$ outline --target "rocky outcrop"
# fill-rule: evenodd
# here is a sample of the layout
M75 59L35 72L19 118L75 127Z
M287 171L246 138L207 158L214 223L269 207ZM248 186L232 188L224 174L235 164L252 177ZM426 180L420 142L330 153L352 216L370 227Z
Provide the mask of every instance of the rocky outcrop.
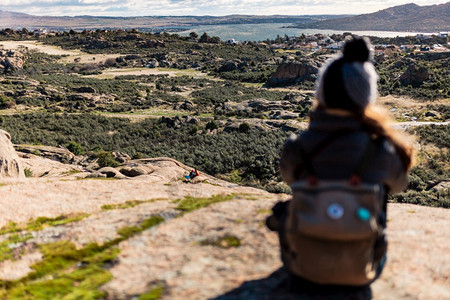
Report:
M303 60L299 62L290 62L279 65L276 71L269 79L266 84L269 86L274 86L291 84L302 81L307 80L312 81L316 79L316 75L319 69L319 65L315 62L311 60Z
M292 99L283 101L271 101L264 99L254 99L237 103L226 101L222 103L215 107L215 114L229 115L248 116L255 113L272 113L275 111L282 111L291 112L296 110L299 104L301 105L305 100L296 99ZM298 118L298 112L297 115Z
M165 124L169 127L174 128L179 128L183 125L188 124L192 125L196 125L200 124L200 120L198 117L192 116L185 116L179 117L181 116L177 116L173 117L161 117L160 122Z
M137 46L144 48L152 48L165 47L165 43L163 41L155 40L150 40L146 41L139 41L137 44Z
M299 118L299 114L286 111L274 111L269 114L269 117L272 119L280 119L284 120L293 119Z
M0 72L6 73L6 72L15 70L20 69L22 69L25 61L24 58L23 54L17 51L7 50L9 51L1 50L0 51Z
M11 137L8 132L0 129L0 180L4 178L24 178L25 176L23 167L11 141Z
M150 60L147 64L146 67L151 68L155 68L159 67L159 62L155 59Z
M219 68L219 72L228 72L236 70L238 67L238 62L236 61L227 61Z
M136 164L132 164L131 166L127 166L120 169L120 173L121 173L126 176L130 177L134 177L151 174L155 170L151 165L147 164L138 165Z
M104 167L100 169L96 172L98 173L106 175L107 178L113 178L122 179L126 177L126 176L121 173L117 169L110 167Z
M427 68L425 67L419 67L415 65L409 65L405 72L399 77L399 79L400 83L404 86L412 85L413 87L420 86L424 81L428 80L429 76L429 72Z
M293 102L287 101L271 101L264 99L255 99L248 101L248 106L250 107L255 111L260 112L272 110L291 110L295 108L295 104Z
M287 200L289 195L275 194L226 182L202 173L198 182L182 180L192 168L170 158L152 158L133 161L139 165L145 164L154 168L153 173L126 180L74 180L70 178L33 178L23 182L0 186L0 226L7 228L10 221L28 228L17 233L19 237L26 237L23 241L12 243L10 232L0 234L0 241L8 246L3 251L8 255L0 261L0 280L19 280L24 289L38 282L56 284L77 276L66 292L79 293L79 283L107 278L100 288L106 294L104 299L133 299L151 291L162 293L164 299L312 299L308 294L291 292L287 275L281 266L277 233L268 230L263 224L273 205L280 200ZM449 264L448 229L448 210L407 204L390 204L388 206L389 223L388 227L389 259L381 277L371 286L374 299L449 299L450 289L448 285ZM49 261L43 245L60 245L53 259L70 259L74 262L69 265L62 264L51 276L46 273L29 275L36 263ZM192 210L182 210L179 206L181 199L223 201L204 207L196 207ZM43 226L26 226L39 217L44 221L51 217L63 222L54 226L50 223ZM11 298L14 291L8 283L2 291L5 298ZM336 299L361 299L352 294L334 295ZM98 249L93 242L103 246L102 252L86 258L83 253L91 254ZM115 174L114 169L104 168L102 174ZM73 252L68 246L74 244L81 252ZM158 220L150 229L143 225ZM98 292L94 284L88 292ZM329 299L325 296L314 299ZM108 277L99 277L105 273Z
M37 145L16 145L15 147L18 152L25 154L31 154L63 163L79 163L75 155L67 149L62 147L57 147Z
M186 100L186 101L180 104L177 104L177 105L173 107L178 110L179 109L188 110L192 110L194 107L194 103L188 100Z
M112 152L114 159L120 163L125 163L131 160L131 158L128 154L121 152Z

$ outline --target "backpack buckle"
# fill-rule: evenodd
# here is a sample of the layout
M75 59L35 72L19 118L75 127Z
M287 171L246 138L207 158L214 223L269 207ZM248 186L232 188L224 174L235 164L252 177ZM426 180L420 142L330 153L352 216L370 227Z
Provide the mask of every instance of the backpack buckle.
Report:
M313 176L308 176L307 180L309 185L314 186L318 185L318 181L317 177Z
M353 185L357 185L361 184L362 180L361 180L360 176L359 176L355 174L356 175L352 175L350 178L350 184Z

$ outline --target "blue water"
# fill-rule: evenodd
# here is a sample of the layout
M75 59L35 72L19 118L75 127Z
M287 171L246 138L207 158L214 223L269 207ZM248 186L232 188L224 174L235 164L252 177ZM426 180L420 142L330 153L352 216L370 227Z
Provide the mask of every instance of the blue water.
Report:
M222 41L230 39L234 39L238 41L263 41L267 39L275 39L277 35L284 36L285 34L289 36L299 36L303 34L314 34L318 33L327 34L341 34L348 31L327 30L315 29L307 29L285 28L282 27L293 25L290 23L272 23L268 24L242 24L220 25L208 25L193 27L186 31L176 32L182 36L186 36L193 31L200 35L205 32L210 36L216 36L220 37ZM350 31L354 34L362 36L394 37L399 36L415 36L417 33L409 32L372 31Z

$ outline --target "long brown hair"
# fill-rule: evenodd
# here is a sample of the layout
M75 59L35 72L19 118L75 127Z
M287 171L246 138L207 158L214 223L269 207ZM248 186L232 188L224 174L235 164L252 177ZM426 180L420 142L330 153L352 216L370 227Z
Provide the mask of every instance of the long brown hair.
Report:
M413 167L415 163L415 149L412 137L405 132L401 132L393 128L392 126L394 122L390 116L389 112L380 106L373 104L369 104L364 110L356 111L343 110L346 114L351 115L358 119L362 124L365 131L376 136L385 138L392 143L402 162L405 171L407 171ZM329 111L333 110L326 107L317 101L313 104L312 111Z
M386 110L379 106L375 105L369 105L359 116L365 130L380 137L384 137L392 143L396 150L403 164L405 172L407 171L415 164L415 149L413 145L412 138L407 134L394 129L392 126L393 122Z

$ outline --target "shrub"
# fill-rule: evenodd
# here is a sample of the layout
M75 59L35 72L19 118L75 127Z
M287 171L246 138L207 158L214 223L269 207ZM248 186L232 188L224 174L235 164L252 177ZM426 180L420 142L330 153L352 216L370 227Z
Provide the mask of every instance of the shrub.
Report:
M100 168L108 166L111 167L115 167L119 166L119 164L114 158L111 152L103 151L101 151L96 154L96 155L98 159L97 163L99 164Z
M3 109L12 108L14 105L15 104L13 99L4 95L0 94L0 109Z
M205 127L207 131L208 130L212 130L220 128L219 127L219 126L216 121L212 120L208 122Z
M73 153L73 154L77 155L81 155L85 153L84 149L81 145L76 142L72 141L67 145L67 149Z
M244 122L245 123L241 123L239 127L239 132L244 133L248 133L250 130L250 125L248 123Z
M31 169L25 168L24 171L25 177L33 177L33 171L32 173Z

